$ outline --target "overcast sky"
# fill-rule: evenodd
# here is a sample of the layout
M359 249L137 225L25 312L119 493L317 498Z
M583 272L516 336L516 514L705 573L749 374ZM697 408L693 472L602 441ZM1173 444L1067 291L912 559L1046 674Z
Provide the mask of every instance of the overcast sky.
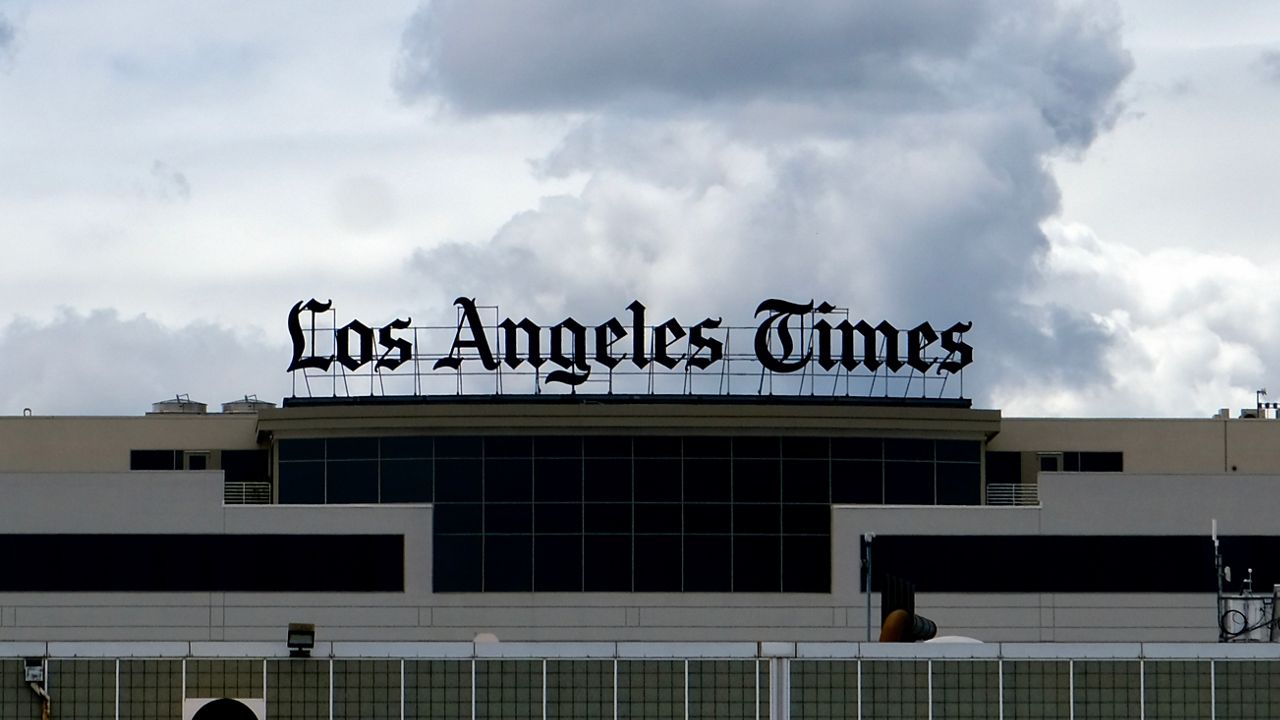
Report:
M0 414L137 413L178 392L213 405L251 392L275 402L290 392L286 312L297 301L317 296L368 322L452 317L451 300L462 294L550 324L568 315L599 323L638 297L658 313L747 321L760 299L828 300L876 322L974 322L975 363L965 374L965 394L1011 415L1204 416L1254 403L1254 390L1280 383L1280 129L1280 6L1272 0L1232 0L1230 9L1198 0L895 2L718 0L417 2L200 3L0 0Z

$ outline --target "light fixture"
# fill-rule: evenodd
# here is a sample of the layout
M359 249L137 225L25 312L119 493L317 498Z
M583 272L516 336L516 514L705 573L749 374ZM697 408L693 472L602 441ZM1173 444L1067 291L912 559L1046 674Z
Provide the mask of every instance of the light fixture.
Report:
M290 657L298 657L303 658L310 657L310 653L315 644L315 625L308 623L289 623L288 628L286 643L290 651Z

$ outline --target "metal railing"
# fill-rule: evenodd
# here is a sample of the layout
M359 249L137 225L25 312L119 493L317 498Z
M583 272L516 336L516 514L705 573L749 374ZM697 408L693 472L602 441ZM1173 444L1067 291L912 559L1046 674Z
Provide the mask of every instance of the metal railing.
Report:
M986 504L996 506L1040 506L1040 501L1038 489L1038 483L991 483L986 486Z
M271 483L264 481L248 481L244 482L226 481L224 485L224 505L270 504L272 499Z

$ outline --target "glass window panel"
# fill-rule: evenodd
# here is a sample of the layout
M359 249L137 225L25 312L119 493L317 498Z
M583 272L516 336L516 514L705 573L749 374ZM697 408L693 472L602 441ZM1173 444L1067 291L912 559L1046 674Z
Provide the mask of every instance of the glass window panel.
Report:
M547 436L535 436L534 441L534 456L538 458L563 458L580 459L583 455L583 437L568 435L563 436L549 435Z
M326 492L326 503L333 504L378 503L378 460L349 460L347 461L331 461L327 463Z
M682 575L682 561L681 556L682 544L680 535L635 535L634 540L634 576L635 590L639 592L655 592L659 591L676 592L681 591Z
M831 591L830 584L830 538L826 536L799 536L783 535L782 540L783 560L782 564L783 578L782 592L808 592L827 593Z
M653 436L636 436L633 441L633 449L635 458L682 458L682 445L680 437Z
M583 587L583 537L579 535L537 535L534 540L534 591L555 592L581 591Z
M828 460L783 459L782 464L782 483L783 501L788 502L805 502L826 503L830 502L829 479L830 465Z
M883 441L879 438L845 437L831 439L831 453L833 459L846 459L879 460L883 459Z
M782 437L781 442L781 454L784 459L809 459L827 461L830 455L830 440L825 437Z
M885 504L908 504L927 505L934 504L934 463L891 461L885 463Z
M145 470L172 471L182 469L182 451L174 450L130 450L130 469L136 471Z
M1080 471L1080 453L1076 452L1061 452L1063 463L1062 471L1071 472L1076 472Z
M633 506L629 503L587 503L584 507L584 530L589 533L630 533L632 529L632 516Z
M695 534L727 534L733 531L732 519L732 506L727 503L689 503L684 506L684 532Z
M832 503L857 504L884 504L883 472L883 463L879 461L832 461Z
M279 443L279 456L281 461L310 460L323 460L325 456L325 443L323 439L281 439Z
M1080 452L1080 470L1084 472L1123 472L1123 452Z
M489 592L526 592L532 590L533 542L532 535L486 535L484 545L484 591Z
M321 461L314 462L300 462L280 463L279 476L279 504L324 504L325 485L324 481L325 463Z
M472 458L477 459L483 457L483 439L475 436L437 436L434 440L435 458Z
M533 454L533 438L528 436L511 436L495 435L486 437L484 441L485 453L486 458L531 458Z
M636 503L634 507L634 514L635 532L640 533L680 533L682 525L682 506L678 503Z
M748 533L746 534L778 533L781 529L781 503L763 504L752 504L734 503L733 508L733 530L735 534Z
M683 588L684 592L731 592L732 543L730 535L690 535L683 538L684 549Z
M734 459L733 464L733 501L738 502L779 502L781 498L781 465L778 459Z
M483 538L478 535L444 535L436 534L433 538L433 592L478 592L482 590L483 546Z
M689 436L684 439L684 455L685 459L694 458L731 458L731 443L729 437L703 436Z
M484 529L483 505L479 503L436 503L432 511L434 533L481 533Z
M682 494L682 484L681 461L677 459L636 459L634 465L635 474L634 487L635 500L642 502L680 502Z
M584 492L586 501L632 501L631 475L631 461L624 459L586 459L584 463Z
M686 459L684 463L684 501L689 502L729 502L731 498L731 463L729 459Z
M429 459L434 456L432 438L428 436L388 436L380 439L380 455L384 460L388 458L413 459Z
M583 465L581 459L551 459L539 458L534 460L534 499L538 501L581 501L583 497Z
M782 506L782 532L792 534L815 534L827 535L830 531L830 518L831 514L830 505L826 504L791 504Z
M780 441L779 437L757 436L742 436L733 438L733 454L735 458L758 458L775 459L780 458L781 453L780 446Z
M934 444L933 440L915 439L901 439L891 438L885 440L885 460L934 461Z
M498 459L486 458L484 468L484 494L486 502L507 502L531 500L533 491L533 464L531 459Z
M534 528L536 533L581 533L583 528L583 518L584 506L580 503L534 503Z
M632 589L631 571L632 567L632 537L628 535L593 535L589 534L584 536L584 590L589 591L611 591L626 592Z
M1021 452L986 452L986 483L1021 483Z
M738 592L777 592L781 590L781 536L753 536L735 535L733 539L733 591Z
M583 449L585 457L594 458L630 458L632 454L632 442L630 436L615 436L601 435L599 436L587 436L583 438Z
M483 468L482 461L477 459L436 459L435 466L434 496L436 502L479 501L483 498Z
M938 463L936 467L937 481L937 504L942 505L981 505L981 488L980 465L968 463Z
M432 502L432 461L428 459L406 460L391 460L385 459L381 461L380 502L388 503Z
M326 442L326 456L327 460L372 459L378 459L378 437L355 437L353 438L329 438Z
M484 504L485 530L486 534L499 533L530 533L533 529L533 520L532 503L500 503L488 502Z
M935 444L936 460L941 461L949 461L978 463L981 459L982 444L975 440L936 440Z

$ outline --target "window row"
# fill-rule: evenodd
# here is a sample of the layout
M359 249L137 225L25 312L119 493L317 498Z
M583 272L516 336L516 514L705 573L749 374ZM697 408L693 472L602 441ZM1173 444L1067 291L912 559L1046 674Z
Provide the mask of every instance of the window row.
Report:
M975 441L889 440L865 438L750 438L783 449L795 444L822 447L829 456L709 457L655 457L638 454L642 444L663 439L683 448L707 440L723 440L732 451L742 444L741 438L608 438L610 445L625 444L637 454L628 457L552 456L513 457L507 454L488 454L491 447L503 448L508 438L472 438L480 457L448 457L439 453L440 446L455 443L459 438L349 438L310 440L280 441L279 503L294 504L535 502L540 503L717 503L980 504L981 496L980 444ZM586 447L600 438L590 436L523 437L532 448ZM856 459L836 455L836 446L855 441L864 446L874 445L880 457ZM929 459L895 460L889 447L905 442L927 447ZM354 460L347 451L330 453L332 446L355 442L378 457ZM428 457L400 457L410 445ZM958 445L969 445L972 453L960 453ZM964 456L973 460L943 459Z
M436 535L433 539L433 592L830 592L830 542L827 536L657 535Z

